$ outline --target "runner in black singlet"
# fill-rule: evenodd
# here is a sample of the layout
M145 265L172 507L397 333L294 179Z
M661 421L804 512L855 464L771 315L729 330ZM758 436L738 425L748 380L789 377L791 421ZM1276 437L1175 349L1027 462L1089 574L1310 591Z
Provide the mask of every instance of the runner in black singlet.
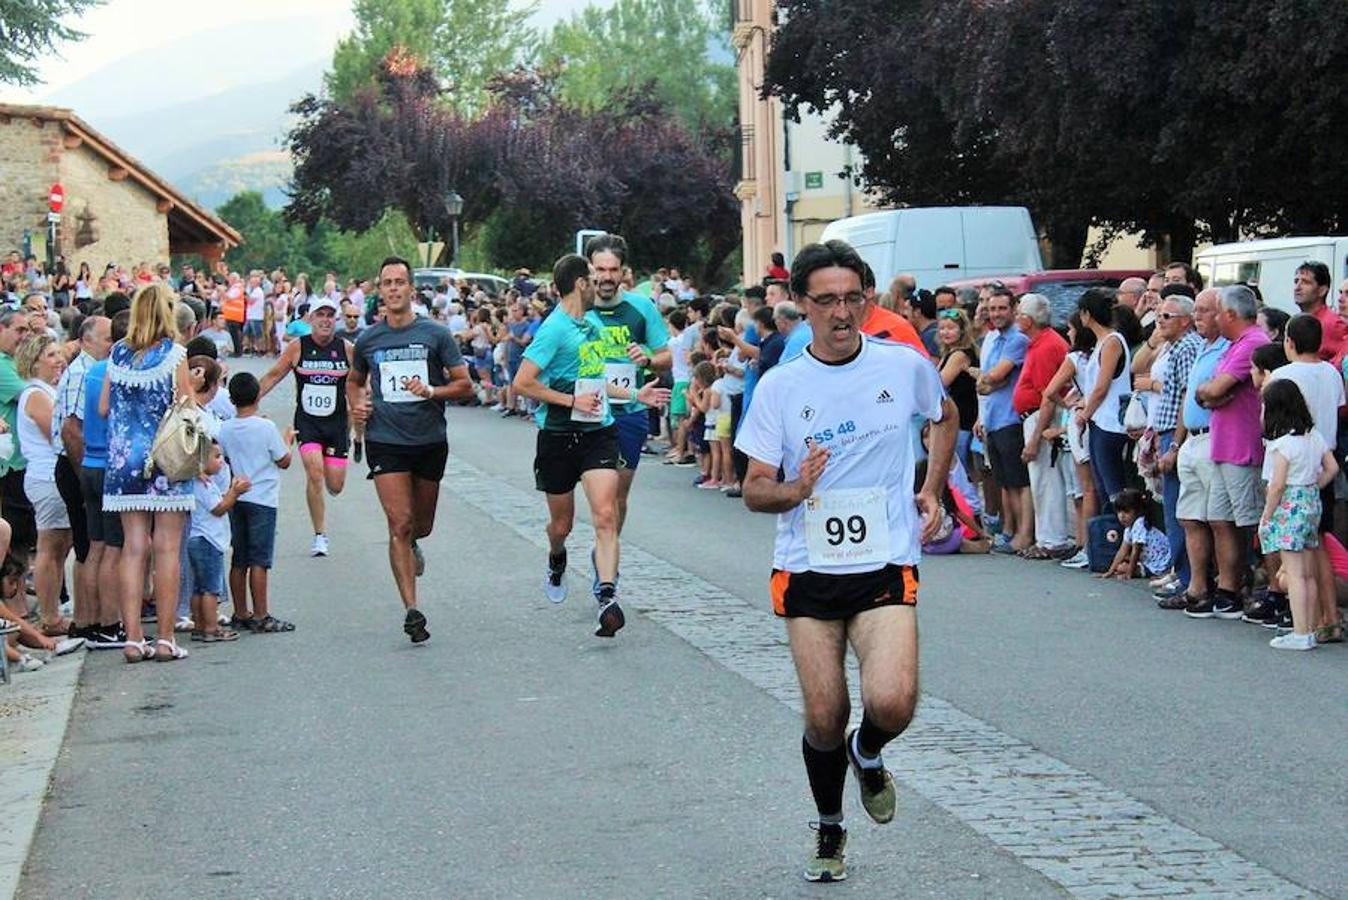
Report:
M325 297L313 303L308 314L313 333L288 343L276 364L261 380L261 393L263 397L291 371L295 375L297 397L294 421L300 453L306 473L306 499L315 535L311 549L311 556L327 556L329 547L325 529L325 508L324 491L334 496L340 494L345 484L350 442L350 431L345 384L352 360L352 344L335 335L336 303Z

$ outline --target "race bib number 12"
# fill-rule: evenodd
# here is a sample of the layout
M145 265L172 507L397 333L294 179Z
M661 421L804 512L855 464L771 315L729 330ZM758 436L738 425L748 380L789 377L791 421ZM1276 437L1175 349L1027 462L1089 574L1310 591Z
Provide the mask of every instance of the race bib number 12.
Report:
M810 498L805 503L806 542L810 569L825 571L834 567L868 564L887 564L890 560L890 533L887 509L887 496L885 488L827 490Z

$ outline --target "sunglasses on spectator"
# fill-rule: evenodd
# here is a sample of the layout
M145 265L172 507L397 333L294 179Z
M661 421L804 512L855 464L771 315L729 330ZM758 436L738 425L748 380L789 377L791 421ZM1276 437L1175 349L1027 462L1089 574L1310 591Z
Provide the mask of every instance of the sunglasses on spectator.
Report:
M1157 318L1161 320L1168 321L1179 318L1189 318L1188 314L1163 312L1158 314Z
M939 311L937 318L957 320L960 315L960 310L954 309L947 309Z

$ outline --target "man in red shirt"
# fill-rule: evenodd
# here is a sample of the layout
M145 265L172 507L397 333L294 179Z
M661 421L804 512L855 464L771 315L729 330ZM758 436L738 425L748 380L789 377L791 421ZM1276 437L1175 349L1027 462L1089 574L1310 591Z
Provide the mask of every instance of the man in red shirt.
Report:
M1067 342L1052 328L1049 302L1042 294L1028 293L1020 298L1017 310L1016 325L1030 339L1025 360L1012 395L1012 407L1022 418L1025 448L1021 455L1028 465L1034 512L1036 543L1022 554L1037 559L1067 555L1072 549L1068 511L1070 502L1067 493L1071 475L1072 457L1059 449L1056 440L1045 440L1042 433L1055 424L1040 414L1044 393L1064 360L1069 348Z
M1322 360L1331 361L1340 359L1348 339L1348 324L1327 303L1330 287L1330 271L1324 263L1316 261L1306 261L1296 270L1293 291L1294 301L1302 312L1313 316L1321 323L1322 335L1319 355Z

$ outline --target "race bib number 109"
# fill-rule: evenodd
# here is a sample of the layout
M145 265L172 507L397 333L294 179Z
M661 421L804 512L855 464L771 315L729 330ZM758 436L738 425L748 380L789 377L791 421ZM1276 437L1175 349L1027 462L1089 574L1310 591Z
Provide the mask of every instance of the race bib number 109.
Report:
M890 533L887 509L887 497L885 488L836 489L818 494L806 500L805 513L807 553L811 569L823 571L836 567L866 564L887 564L890 560Z

